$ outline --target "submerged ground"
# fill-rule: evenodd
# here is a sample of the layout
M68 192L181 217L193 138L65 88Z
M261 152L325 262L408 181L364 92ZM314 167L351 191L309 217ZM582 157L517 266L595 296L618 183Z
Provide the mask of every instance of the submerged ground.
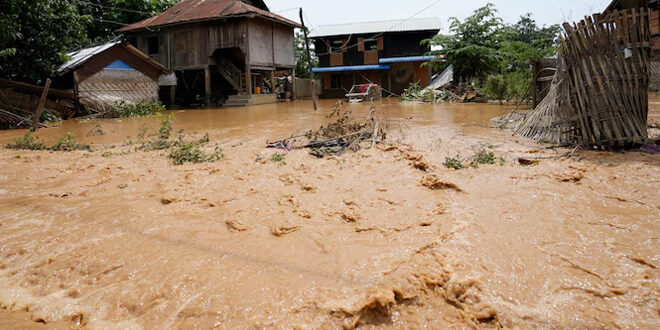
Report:
M155 131L159 122L155 118L69 122L36 134L46 142L73 132L79 141L107 149L93 152L0 151L0 328L22 327L157 328L375 328L469 328L478 327L549 328L659 328L660 319L660 155L552 149L512 136L510 132L486 127L492 117L506 113L510 107L486 105L403 105L387 100L376 105L388 118L390 148L385 146L318 160L301 149L287 153L284 162L267 160L277 151L264 149L265 143L323 125L334 102L322 102L318 113L306 102L231 109L175 111L174 129L207 134L222 147L225 158L219 162L176 166L160 152L113 153L109 146L135 139L143 126ZM466 158L480 151L492 152L504 162L456 171L443 166L446 157ZM651 100L650 122L660 123L660 98ZM22 131L0 132L2 144L22 135ZM538 165L520 166L517 158L540 159ZM420 159L431 167L425 172L412 165ZM356 113L367 113L369 105L351 105ZM420 183L436 182L435 191ZM569 158L557 157L574 151Z

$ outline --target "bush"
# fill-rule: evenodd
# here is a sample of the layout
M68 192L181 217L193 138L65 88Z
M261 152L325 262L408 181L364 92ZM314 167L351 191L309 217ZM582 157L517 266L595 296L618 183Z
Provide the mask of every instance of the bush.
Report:
M155 101L144 102L140 102L136 104L131 104L124 100L120 100L110 110L103 115L103 117L110 118L140 117L149 115L159 113L165 110L165 107L161 105Z
M507 98L507 88L505 80L503 75L495 75L493 76L489 76L487 81L484 90L483 90L490 99L503 101Z
M8 143L5 147L9 149L22 150L46 150L48 146L38 141L32 137L32 132L28 131L24 136L15 140L14 143Z
M478 167L478 165L490 165L495 164L495 156L493 152L479 151L473 157L471 163L470 161L470 165L474 167Z
M411 83L409 87L402 93L401 97L401 101L414 101L427 103L431 103L435 101L435 97L433 91L429 90L422 90L420 86L416 83Z
M457 155L456 157L446 157L445 161L443 165L448 168L458 170L462 169L463 167L462 163L459 158L461 157Z
M77 150L92 151L91 146L86 144L79 144L75 142L74 136L72 133L68 133L66 137L61 138L54 146L48 146L38 141L32 137L31 132L27 132L23 137L17 139L12 143L7 144L5 148L20 150L40 150L63 151L72 151Z
M214 151L215 152L207 153L200 149L197 143L191 142L187 143L182 141L178 141L170 152L168 158L172 159L175 165L182 165L189 162L194 163L213 162L223 158L222 150L217 146Z

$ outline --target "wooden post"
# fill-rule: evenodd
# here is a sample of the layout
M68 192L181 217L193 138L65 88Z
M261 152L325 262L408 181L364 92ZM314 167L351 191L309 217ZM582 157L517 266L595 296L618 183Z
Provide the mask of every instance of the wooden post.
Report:
M295 101L296 99L296 72L295 68L291 70L292 74L291 75L292 79L291 86L292 89L291 94L291 100Z
M270 74L271 82L271 93L274 94L275 94L275 68L273 68L273 72L272 70Z
M45 86L44 88L33 119L33 130L36 131L39 127L40 118L47 99L48 93L51 83L51 79L47 78Z
M170 105L175 105L176 101L176 85L172 85L171 87L170 85Z
M211 76L210 69L208 66L204 69L205 81L205 90L206 104L210 106L211 100Z
M300 7L300 18L305 40L306 51L308 58L308 65L310 72L310 83L311 93L314 109L317 110L316 92L314 74L311 72L312 68L312 62L307 29L305 26L303 16L303 11Z
M246 82L246 95L252 95L252 78L250 65L248 62L246 65L246 78L245 76Z

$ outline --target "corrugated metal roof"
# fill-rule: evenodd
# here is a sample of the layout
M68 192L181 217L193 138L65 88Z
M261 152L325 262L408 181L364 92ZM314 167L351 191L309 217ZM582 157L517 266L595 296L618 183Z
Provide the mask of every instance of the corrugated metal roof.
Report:
M345 24L340 24L320 26L316 27L310 34L311 38L340 35L363 34L390 32L430 31L439 31L442 26L441 19L435 18L425 18L398 20L390 20L369 22Z
M359 65L355 66L348 66L326 67L322 67L312 68L312 72L316 73L333 72L346 72L357 71L380 70L385 70L390 69L390 65Z
M251 15L259 16L276 21L290 26L299 27L298 23L267 11L237 0L184 0L159 15L141 21L118 30L120 32L124 32L148 28L153 28L177 24L226 18L237 17L243 17Z
M62 73L68 71L77 67L85 62L95 55L99 54L112 47L121 43L122 42L116 41L118 42L112 42L97 46L89 48L83 49L73 52L66 54L72 58L65 63L61 65L58 69L58 73Z

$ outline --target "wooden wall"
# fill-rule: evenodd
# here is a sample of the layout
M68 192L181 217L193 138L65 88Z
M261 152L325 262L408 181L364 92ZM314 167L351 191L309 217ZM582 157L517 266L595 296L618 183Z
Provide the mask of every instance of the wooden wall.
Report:
M156 32L143 31L136 33L135 38L136 47L148 55L148 38L154 36L159 38L159 53L149 55L163 65L174 70L187 70L202 69L209 65L214 65L213 54L217 49L226 48L239 48L244 55L249 56L249 61L251 65L286 68L291 68L295 66L294 48L294 32L292 27L258 18L252 19L232 19L197 23L185 24L161 29ZM168 62L168 37L171 54Z

